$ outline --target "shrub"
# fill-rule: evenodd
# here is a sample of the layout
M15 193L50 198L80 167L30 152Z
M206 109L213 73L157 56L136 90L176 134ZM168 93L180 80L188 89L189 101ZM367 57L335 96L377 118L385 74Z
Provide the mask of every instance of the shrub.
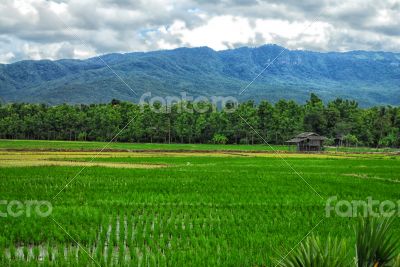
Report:
M381 266L392 266L392 264L396 259L396 251L400 243L400 239L391 236L390 231L394 220L390 218L364 218L359 220L358 226L356 229L356 261L358 267Z
M343 137L345 138L343 138L347 146L350 145L358 145L359 143L359 141L357 137L356 136L351 134L348 134Z
M285 258L278 262L276 266L287 267L306 267L310 266L321 267L334 267L338 266L345 267L347 266L352 267L400 267L400 255L397 254L400 242L400 239L392 236L390 232L393 224L393 218L387 218L377 217L365 218L361 217L355 230L356 238L356 256L354 261L348 257L345 241L339 241L336 239L327 238L329 239L323 243L318 237L309 237L303 242L291 253Z
M347 266L349 265L348 261L346 245L345 241L338 241L338 239L334 239L328 238L324 243L317 237L311 236L306 239L296 250L291 253L277 265L282 267L286 266L295 267L316 266L320 267Z
M221 134L214 134L213 139L212 137L212 142L216 144L226 144L228 140L228 139L225 135Z
M241 138L239 142L239 144L249 144L249 140L246 138Z

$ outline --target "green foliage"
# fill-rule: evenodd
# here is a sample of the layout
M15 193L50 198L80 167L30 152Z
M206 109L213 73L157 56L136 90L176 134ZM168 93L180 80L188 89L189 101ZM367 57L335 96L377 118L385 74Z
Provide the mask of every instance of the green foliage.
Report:
M332 138L328 138L324 141L324 145L329 146L335 145L334 144L334 139Z
M396 107L376 107L365 109L359 108L357 102L337 99L326 105L313 93L306 105L300 105L293 101L279 100L275 105L263 100L258 106L252 101L241 103L232 113L221 110L213 110L212 106L205 103L200 103L204 112L191 112L181 108L181 106L192 107L193 103L186 102L174 104L168 108L168 112L160 113L155 111L147 105L141 106L132 103L115 100L109 104L78 105L74 106L67 105L51 106L31 104L12 104L0 106L0 138L7 139L62 140L97 141L110 141L118 132L119 134L114 141L130 142L185 143L209 143L217 133L226 137L225 143L234 144L263 144L267 142L273 144L282 144L300 132L313 131L332 139L338 135L345 136L344 144L351 146L394 147L400 146L400 109Z
M396 258L393 263L393 267L400 267L400 253Z
M219 134L214 134L213 139L212 137L212 142L216 144L226 144L228 140L228 139L225 135Z
M392 147L396 146L399 142L399 136L398 131L400 131L396 129L396 131L390 133L386 136L379 140L379 145L383 147Z
M318 237L309 237L304 241L292 252L287 255L287 257L279 261L277 265L284 267L306 267L310 266L321 267L337 267L335 266L348 267L354 266L361 267L398 267L400 263L400 254L398 254L400 246L400 238L393 237L393 218L375 217L360 217L355 231L356 239L356 254L354 262L349 256L349 252L344 240L340 241L329 238L323 243Z
M326 241L322 241L317 237L312 236L308 238L303 242L292 252L288 254L286 258L278 262L277 266L286 267L324 267L349 266L348 250L344 241L340 241L337 239L331 239L329 236Z
M77 139L79 141L83 141L87 139L87 135L86 132L82 132L78 134Z
M348 134L344 136L343 140L346 144L347 145L357 145L359 143L358 138L354 135L352 134Z
M358 267L370 267L389 266L393 266L396 261L396 257L399 249L400 238L392 236L392 232L393 218L368 217L367 219L361 218L359 221L356 231L356 261Z

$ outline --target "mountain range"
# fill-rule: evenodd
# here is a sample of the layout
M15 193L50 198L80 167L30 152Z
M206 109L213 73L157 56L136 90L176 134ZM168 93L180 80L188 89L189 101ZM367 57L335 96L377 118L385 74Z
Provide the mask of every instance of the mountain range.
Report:
M274 102L280 99L291 99L301 103L307 100L312 91L325 101L339 97L358 101L361 106L384 105L400 105L400 53L362 51L340 52L317 52L298 50L288 50L276 45L265 45L257 48L245 47L220 51L215 51L207 47L183 48L150 52L118 53L108 54L83 60L72 59L50 60L26 60L8 64L0 64L0 97L6 102L25 102L55 104L99 103L117 99L138 102L143 94L151 92L151 97L180 96L183 91L189 96L232 96L242 101L251 99L257 102L263 99Z

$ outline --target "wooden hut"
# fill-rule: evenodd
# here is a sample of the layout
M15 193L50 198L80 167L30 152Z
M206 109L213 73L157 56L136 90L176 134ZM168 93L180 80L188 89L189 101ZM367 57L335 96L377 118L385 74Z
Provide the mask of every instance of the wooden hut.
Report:
M323 141L327 138L312 132L304 132L291 139L287 141L286 142L290 144L295 144L297 147L297 151L307 152L310 151L321 151L323 147Z

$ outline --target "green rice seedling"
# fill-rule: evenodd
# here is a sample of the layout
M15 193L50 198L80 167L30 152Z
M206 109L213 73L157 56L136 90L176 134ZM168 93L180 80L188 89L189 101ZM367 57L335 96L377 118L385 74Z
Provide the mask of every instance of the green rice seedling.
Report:
M159 264L154 254L150 254L149 259L149 266L159 266Z
M53 262L54 260L54 256L53 252L54 254L53 248L51 244L47 244L47 257L48 261Z
M89 263L91 263L91 261L88 254L82 249L80 248L78 248L78 256L77 261L80 266L88 266Z
M57 249L57 253L55 259L56 264L60 266L63 266L64 262L65 264L64 245L58 244Z
M123 263L125 260L125 245L123 240L120 240L117 249L118 247L118 251L117 260L119 263Z
M6 261L5 250L2 248L0 248L0 263L4 263Z
M143 227L141 223L140 222L137 226L135 237L136 245L140 247L144 246L143 245Z
M104 244L103 242L99 242L97 246L96 245L95 257L99 262L103 257L104 259Z
M70 262L73 263L70 261L72 258L70 254L71 254L71 247L69 243L68 245L64 245L62 248L62 252L64 256L63 259L60 260L66 262Z
M130 244L129 248L130 262L133 266L136 266L138 262L138 260L136 248L133 244Z
M119 237L118 233L119 229L118 221L118 217L116 218L112 218L115 220L113 220L111 236L110 235L112 244L117 244L118 242Z
M29 250L27 246L25 245L23 248L23 259L26 261L30 260L29 259Z
M10 244L9 251L10 255L10 259L11 261L16 260L17 256L16 258L16 247L12 244L11 246Z
M107 262L105 258L106 257L101 257L101 258L96 261L101 265L99 266L107 266Z
M36 261L40 260L39 259L40 254L40 250L39 245L34 245L33 248L33 256Z
M131 214L128 214L126 218L127 218L127 222L126 235L126 242L127 244L131 244L132 243L133 235L134 221Z
M93 241L89 241L87 244L86 246L85 244L86 250L91 257L95 257L95 244L94 246Z
M101 227L101 231L99 240L98 245L96 251L97 255L97 259L99 259L104 258L105 252L105 248L107 240L108 226L108 222L105 218L100 227Z
M113 261L114 245L112 238L108 244L107 253L107 265L110 265Z

